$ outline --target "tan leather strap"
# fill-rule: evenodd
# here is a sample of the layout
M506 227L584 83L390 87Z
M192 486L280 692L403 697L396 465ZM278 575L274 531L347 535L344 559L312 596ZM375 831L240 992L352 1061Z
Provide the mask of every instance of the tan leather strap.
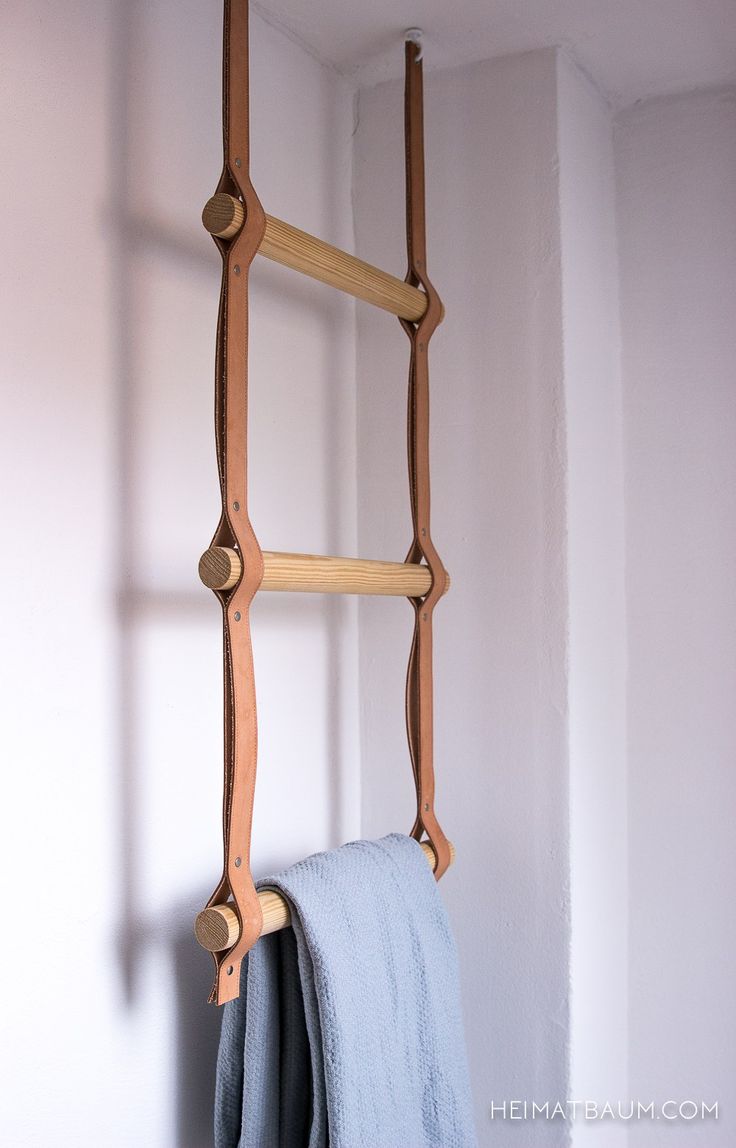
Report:
M401 320L411 342L408 406L408 453L410 493L414 535L406 562L426 561L432 575L432 586L426 597L410 599L415 609L415 627L407 675L406 698L407 731L417 794L417 815L411 834L419 841L425 832L437 856L435 875L438 880L450 865L450 847L434 813L432 632L433 609L446 587L446 573L430 536L429 425L429 384L428 359L429 341L443 314L441 302L427 275L426 260L423 122L423 77L420 50L416 43L407 41L405 51L405 138L408 271L405 281L424 290L428 299L427 311L417 325Z
M216 190L241 198L245 208L245 225L232 241L215 239L223 264L217 338L215 394L216 443L223 511L211 544L239 550L244 572L233 589L216 593L222 604L224 632L224 684L225 742L223 822L224 826L224 864L222 877L207 906L233 900L241 925L239 940L229 951L213 954L217 973L210 1000L220 1005L238 996L242 958L262 933L262 915L250 868L250 844L257 755L256 699L248 608L263 578L263 558L248 516L247 499L247 386L248 272L265 232L265 214L249 178L248 0L225 0L223 68L223 170Z

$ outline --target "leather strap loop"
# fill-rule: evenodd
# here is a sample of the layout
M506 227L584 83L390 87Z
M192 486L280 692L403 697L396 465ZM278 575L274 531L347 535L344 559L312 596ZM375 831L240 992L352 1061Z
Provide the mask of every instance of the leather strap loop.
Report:
M419 46L408 40L405 47L405 139L408 272L405 281L421 288L427 295L427 309L418 324L401 321L411 343L408 402L408 450L410 495L414 537L406 558L407 562L425 561L432 573L432 588L423 599L410 599L415 611L415 627L407 674L406 695L406 723L417 797L417 815L411 834L419 841L425 832L438 860L434 875L439 879L450 864L450 847L434 813L432 623L434 607L442 596L446 585L446 571L432 542L430 529L429 423L429 381L428 358L429 340L443 317L442 304L426 272L426 243L423 130L423 73Z
M223 612L225 751L223 816L224 864L222 877L207 907L232 899L241 925L238 941L229 951L213 954L217 974L210 999L219 1005L238 996L242 959L261 934L262 915L250 868L250 845L257 756L256 696L248 609L263 577L263 557L247 513L247 411L248 273L265 231L265 214L249 178L248 39L248 0L225 0L223 70L223 135L224 167L216 190L240 197L245 209L245 225L232 241L215 240L222 257L223 266L217 337L215 418L218 465L222 498L222 515L211 544L239 550L244 571L233 590L217 593Z

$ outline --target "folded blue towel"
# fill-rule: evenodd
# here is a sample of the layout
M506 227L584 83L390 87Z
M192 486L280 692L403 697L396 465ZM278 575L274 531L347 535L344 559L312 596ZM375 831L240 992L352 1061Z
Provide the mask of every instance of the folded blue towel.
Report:
M455 946L433 874L417 842L398 833L374 842L360 841L308 858L258 886L277 888L291 904L293 928L261 938L243 965L240 997L225 1006L217 1070L215 1125L215 1148L423 1148L472 1148L476 1145L462 1024Z

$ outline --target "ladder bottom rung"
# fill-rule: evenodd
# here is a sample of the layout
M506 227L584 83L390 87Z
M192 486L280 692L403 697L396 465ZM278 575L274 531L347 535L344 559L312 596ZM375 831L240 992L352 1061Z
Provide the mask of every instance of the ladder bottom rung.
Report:
M432 574L426 565L339 557L263 551L264 575L260 589L273 591L383 595L422 597L428 593L432 585ZM227 590L234 586L240 578L242 567L239 552L223 547L212 547L203 554L199 564L199 575L205 585L216 590ZM448 575L443 592L450 588Z
M212 952L216 952L231 948L237 942L240 931L240 923L234 908L228 903L207 908L197 915L195 926L195 934L202 947ZM258 896L263 917L261 936L278 931L289 926L291 922L290 911L288 904L282 895L275 890L265 889L259 891ZM421 847L432 870L436 868L436 857L432 846L427 842L421 842ZM455 861L455 848L450 842L450 865Z

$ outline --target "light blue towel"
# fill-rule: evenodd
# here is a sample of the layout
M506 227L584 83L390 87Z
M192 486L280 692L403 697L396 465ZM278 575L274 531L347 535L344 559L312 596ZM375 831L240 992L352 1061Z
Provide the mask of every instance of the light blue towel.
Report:
M456 952L448 921L432 872L417 842L398 833L374 842L360 841L311 857L258 886L279 888L292 906L293 928L260 939L243 965L240 999L225 1005L217 1071L215 1126L215 1148L472 1148L476 1145L461 1016Z

